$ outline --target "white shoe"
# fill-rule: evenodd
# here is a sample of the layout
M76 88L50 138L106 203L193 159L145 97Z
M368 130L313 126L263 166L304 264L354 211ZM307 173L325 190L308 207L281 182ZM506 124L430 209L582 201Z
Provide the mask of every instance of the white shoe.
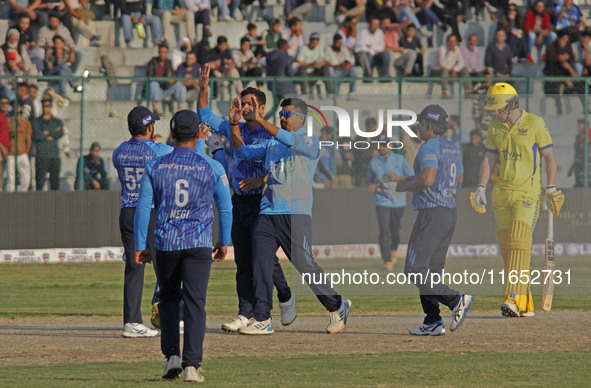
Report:
M513 301L505 301L501 306L502 315L506 317L521 317L522 313L522 312Z
M239 314L235 317L233 321L226 323L222 324L222 330L226 331L227 332L237 332L242 328L246 328L250 322L251 320Z
M450 326L450 331L454 331L458 329L462 324L467 314L471 308L473 304L474 298L470 295L465 294L461 294L460 299L456 306L452 309L452 320Z
M227 22L231 22L235 21L235 19L228 15L221 15L220 17L219 15L218 21Z
M427 27L426 26L422 26L420 29L420 32L423 36L428 38L433 36L433 32L429 31Z
M522 312L520 316L523 317L534 317L535 315L534 311L529 311L531 312Z
M409 329L409 333L412 335L425 336L439 336L447 334L444 328L443 321L439 321L432 324L427 324L421 323L419 326Z
M187 382L203 382L205 381L204 377L201 372L201 368L197 369L193 366L187 366L184 370L184 381Z
M141 323L126 323L122 332L122 337L131 338L150 337L154 337L158 335L158 331L151 329L147 327Z
M252 335L269 335L274 333L271 322L271 318L264 321L257 321L253 319L249 324L249 325L245 327L238 330L239 334Z
M172 355L167 361L162 376L163 379L176 379L180 375L183 370L180 359L179 355Z
M345 328L348 318L349 313L351 308L351 301L347 299L343 299L340 308L336 311L330 313L330 317L329 324L326 329L329 334L333 334L337 333L341 331Z
M184 320L181 320L179 323L179 334L184 334Z
M289 301L283 303L279 301L279 305L281 313L281 323L283 326L287 326L291 324L297 317L295 301L295 295L293 292Z

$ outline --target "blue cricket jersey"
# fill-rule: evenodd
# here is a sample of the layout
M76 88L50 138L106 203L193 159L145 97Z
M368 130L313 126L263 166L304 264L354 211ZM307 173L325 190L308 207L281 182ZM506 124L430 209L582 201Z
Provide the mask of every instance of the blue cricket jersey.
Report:
M449 208L456 208L455 196L457 191L459 175L463 173L462 155L460 151L443 135L431 138L420 147L414 162L414 174L416 179L423 169L429 167L433 167L437 169L437 173L435 181L430 187L425 190L418 192L414 192L412 197L413 207L416 210L435 207L439 206Z
M149 163L143 178L134 223L135 247L137 251L145 249L151 207L153 201L157 217L157 225L155 231L155 246L158 251L171 251L205 247L212 248L212 225L214 217L212 206L214 199L218 210L219 220L219 241L226 246L230 244L232 217L232 207L228 181L223 168L218 162L189 147L176 147L172 152Z
M302 214L311 216L313 203L312 182L319 158L319 143L316 137L308 137L306 128L302 127L294 133L280 129L275 138L255 145L245 145L234 149L236 157L244 159L262 162L269 173L265 176L260 210L260 214Z
M159 144L147 139L139 138L133 138L124 142L114 150L112 159L114 167L117 171L121 187L121 207L135 207L138 199L141 181L147 164L158 157L171 153L174 148L168 145ZM196 148L199 152L202 152L205 144L203 140L199 139Z
M376 187L374 197L375 205L386 207L397 208L406 206L406 194L402 193L396 192L397 181L390 181L389 172L399 176L412 176L413 172L405 158L401 155L391 152L386 159L380 155L373 158L370 162L368 173L369 180L376 182Z
M234 193L239 195L250 194L258 194L262 193L262 187L248 192L244 192L240 189L239 184L243 179L248 178L264 177L267 173L262 162L250 160L243 160L236 157L234 149L232 147L231 172L232 186ZM231 137L231 128L230 121L222 118L214 114L209 107L197 110L201 122L205 122L217 133L224 136L229 140ZM246 122L240 122L239 125L241 135L245 145L259 144L273 138L260 124L251 131Z

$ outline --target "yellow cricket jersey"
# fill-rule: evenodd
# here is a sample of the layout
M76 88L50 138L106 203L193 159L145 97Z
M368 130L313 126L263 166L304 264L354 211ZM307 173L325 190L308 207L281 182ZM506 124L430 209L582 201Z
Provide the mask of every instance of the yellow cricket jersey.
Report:
M497 184L499 188L511 190L526 191L534 189L541 189L541 159L540 151L553 146L552 140L544 120L540 117L520 109L522 113L521 118L509 130L508 125L495 118L489 125L488 138L485 145L486 152L498 154L500 163L499 180Z

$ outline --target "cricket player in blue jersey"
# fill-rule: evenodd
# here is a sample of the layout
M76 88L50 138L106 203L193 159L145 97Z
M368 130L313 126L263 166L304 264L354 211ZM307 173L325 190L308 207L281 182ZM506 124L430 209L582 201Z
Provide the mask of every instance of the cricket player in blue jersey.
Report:
M406 195L395 190L398 181L414 174L403 155L395 154L388 146L389 139L384 135L378 137L380 155L373 158L370 162L368 173L369 186L370 192L374 192L374 197L376 209L376 214L379 226L379 242L381 257L383 261L385 270L392 271L397 260L397 254L400 237L400 231L402 219L406 205Z
M228 178L221 164L195 149L199 127L199 119L195 112L184 110L176 113L171 120L171 131L175 144L173 152L148 163L142 181L135 219L135 261L141 263L151 260L151 253L146 247L151 207L153 202L157 218L155 233L155 247L157 254L157 271L160 284L160 318L162 331L161 349L167 360L162 377L166 379L174 379L183 371L185 381L204 381L200 367L203 357L203 346L206 324L205 301L212 260L212 225L214 217L212 206L214 199L219 217L219 238L213 249L215 262L224 260L231 239L232 209ZM181 298L184 303L184 342L181 365L180 356L179 306Z
M254 295L253 280L253 232L259 213L262 193L263 179L267 172L262 161L250 161L238 159L233 148L230 171L232 186L234 193L232 198L233 208L233 218L232 237L234 248L236 268L236 287L238 298L238 313L232 322L223 323L222 329L229 332L235 332L246 327L253 318ZM251 87L244 89L241 93L242 104L245 108L241 117L236 118L234 123L213 114L208 104L209 76L210 66L206 64L200 73L199 86L200 90L197 104L200 120L206 123L215 132L229 139L231 135L230 129L232 124L236 124L246 145L259 144L273 138L255 119L255 113L251 103L252 98L256 98L259 115L263 116L265 109L266 97L264 93L258 89ZM277 291L281 313L281 323L285 326L291 324L296 318L296 312L295 297L288 285L276 256L273 268L273 281ZM214 154L218 160L217 156L223 154L223 149ZM242 117L244 121L240 122Z
M305 126L307 106L302 99L286 99L281 102L281 129L263 119L257 100L253 97L250 104L255 115L255 119L273 138L265 142L249 145L244 143L238 121L248 107L243 107L240 99L236 98L231 105L229 118L231 123L232 144L236 158L263 162L267 172L260 208L260 214L254 229L253 271L255 296L254 319L248 326L239 330L241 334L258 335L273 334L271 320L273 281L273 272L276 251L280 245L289 259L300 273L307 279L317 279L309 284L320 301L330 313L330 321L327 329L327 333L337 333L345 328L351 304L349 300L342 299L326 281L324 271L314 260L311 249L312 241L312 182L319 158L319 143L317 137L308 137Z
M473 303L473 296L461 294L445 285L438 277L444 269L447 252L454 232L457 219L456 203L455 198L458 186L462 183L463 169L461 152L450 142L446 139L445 134L448 129L447 114L443 108L438 105L428 105L418 116L418 136L425 142L420 148L414 161L414 176L398 182L396 190L400 192L413 192L412 199L413 207L418 213L409 241L404 273L414 276L414 282L419 289L423 310L426 315L422 324L408 331L413 335L445 335L445 329L440 314L439 303L446 305L452 312L451 331L457 330L463 322Z
M134 247L134 219L141 181L146 165L157 157L170 153L173 149L171 146L155 143L154 122L160 118L144 106L139 106L132 109L128 115L128 128L132 137L131 139L122 143L113 153L113 164L117 171L121 186L121 208L119 221L122 241L124 248L125 269L124 282L124 328L121 336L131 338L156 336L159 332L143 325L141 310L145 265L139 265L135 262ZM155 263L154 230L156 223L155 213L151 213L147 243ZM204 148L204 143L201 139L196 146L201 152Z

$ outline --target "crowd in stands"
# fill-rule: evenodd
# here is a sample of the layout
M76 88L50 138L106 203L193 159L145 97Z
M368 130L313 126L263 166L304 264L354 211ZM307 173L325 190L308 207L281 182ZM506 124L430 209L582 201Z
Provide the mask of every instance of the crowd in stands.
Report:
M152 80L143 87L149 93L153 111L161 113L159 101L173 99L177 109L192 108L197 98L199 70L207 63L212 70L212 76L235 79L226 85L216 84L213 97L219 97L223 87L228 86L228 95L236 95L246 86L243 77L298 77L298 81L286 80L266 84L269 90L275 89L275 101L294 93L338 93L338 85L331 81L316 82L308 79L319 77L348 77L348 98L355 99L356 78L377 76L384 77L402 76L407 77L435 76L451 79L441 83L442 98L450 98L450 81L463 76L463 92L475 98L473 116L480 135L487 125L481 102L489 83L471 81L469 77L512 77L515 62L544 63L544 75L574 77L591 75L591 32L578 5L571 0L530 0L522 8L506 0L393 0L337 0L333 10L326 10L334 13L334 34L328 42L316 31L303 31L302 24L310 18L315 5L314 0L287 0L283 2L284 12L280 17L269 15L266 1L237 0L96 0L93 7L104 6L102 20L118 20L123 32L124 46L132 46L134 39L142 39L144 46L157 47L157 55L146 64L146 74ZM1 16L11 22L0 52L0 75L28 76L49 75L72 76L78 69L82 55L76 44L79 34L88 39L90 46L112 46L115 42L107 42L97 33L96 16L87 0L7 0ZM0 118L0 125L14 133L10 126L17 122L18 142L4 148L18 147L18 161L4 155L5 171L16 164L26 170L24 155L36 155L40 174L4 174L6 188L44 187L46 174L50 175L50 188L56 188L63 149L57 145L68 132L56 115L47 116L45 110L67 102L67 94L81 91L81 85L73 77L41 84L31 79L16 83L11 80L0 81L0 98L7 101L2 111L8 118L6 125ZM360 174L351 174L350 185L363 185L365 164L372 158L352 150L341 155L336 171L325 170L335 177L360 169ZM563 112L559 94L583 94L585 88L584 81L545 81L544 92L555 97L558 113ZM211 23L227 23L242 19L246 27L238 47L229 47L227 35L212 36ZM480 42L478 33L461 36L459 25L486 18L497 23L492 42ZM173 30L170 26L180 23L186 24L186 37L176 36L177 45L171 46ZM252 11L259 6L258 20L266 20L268 27L259 32ZM436 28L446 34L442 46L433 47ZM19 106L17 120L11 119L10 106ZM183 81L156 80L161 77L182 77ZM96 187L97 183L85 181L84 187ZM361 20L367 25L357 28Z

